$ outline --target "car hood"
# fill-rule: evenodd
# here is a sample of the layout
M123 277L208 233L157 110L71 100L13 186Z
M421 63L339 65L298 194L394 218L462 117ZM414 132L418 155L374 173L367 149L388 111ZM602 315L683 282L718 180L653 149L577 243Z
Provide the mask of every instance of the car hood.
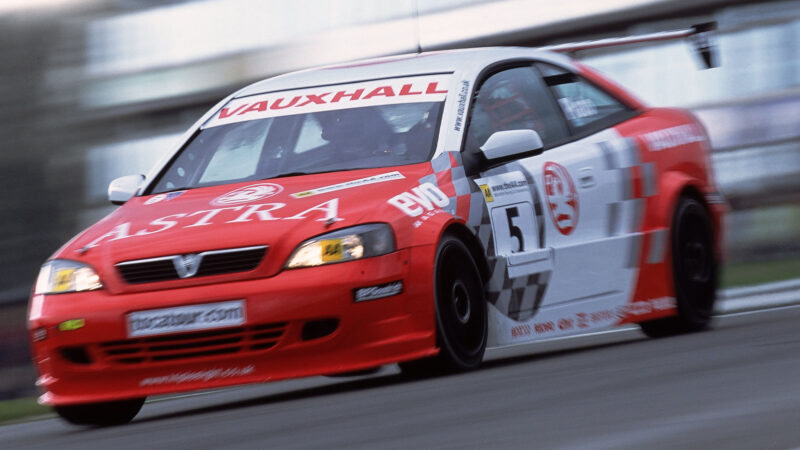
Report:
M268 246L267 255L259 269L244 278L270 276L280 271L293 250L306 239L341 228L369 222L394 222L410 218L386 202L394 196L420 185L420 179L431 173L430 163L393 168L369 169L282 178L223 185L133 198L108 216L79 235L54 256L92 264L112 291L122 289L125 283L114 268L118 263L160 257L257 246ZM224 281L211 276L207 282ZM191 280L191 284L202 284L203 280ZM132 290L144 290L141 286ZM237 274L233 279L242 279Z

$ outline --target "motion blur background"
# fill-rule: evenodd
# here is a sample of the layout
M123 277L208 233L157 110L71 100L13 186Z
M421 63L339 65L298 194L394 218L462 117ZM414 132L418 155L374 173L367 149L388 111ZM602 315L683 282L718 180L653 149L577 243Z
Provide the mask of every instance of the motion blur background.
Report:
M118 176L145 172L204 111L233 90L259 79L311 66L380 55L488 45L539 45L677 29L715 19L719 24L720 68L701 72L687 42L678 41L582 52L575 56L609 75L652 105L690 107L706 125L712 138L715 175L733 210L727 219L728 266L754 264L764 270L792 270L800 257L800 1L625 0L163 0L0 0L0 323L0 399L35 393L24 320L27 297L41 263L71 236L113 210L106 197L107 183ZM748 283L727 271L728 285Z

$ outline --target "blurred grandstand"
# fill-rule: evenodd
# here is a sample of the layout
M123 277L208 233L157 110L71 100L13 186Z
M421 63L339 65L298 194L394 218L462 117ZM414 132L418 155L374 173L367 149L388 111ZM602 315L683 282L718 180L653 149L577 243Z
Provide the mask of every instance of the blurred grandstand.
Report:
M731 261L770 260L800 256L800 1L572 0L564 3L541 0L338 0L256 1L252 0L152 1L143 0L4 0L0 6L0 134L3 138L0 163L0 206L4 212L0 227L0 347L0 398L33 393L24 322L25 302L40 265L61 243L114 208L105 200L108 181L121 175L145 172L201 113L229 92L255 80L304 67L379 55L483 45L538 45L674 29L711 20L719 21L722 68L700 72L684 41L587 51L577 56L610 75L652 104L690 107L705 122L713 140L716 175L734 210L728 219L727 245Z

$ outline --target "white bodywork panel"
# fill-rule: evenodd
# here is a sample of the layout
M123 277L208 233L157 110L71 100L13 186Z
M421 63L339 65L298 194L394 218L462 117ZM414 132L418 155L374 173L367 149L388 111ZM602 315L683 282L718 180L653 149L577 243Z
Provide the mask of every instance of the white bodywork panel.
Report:
M588 137L491 170L474 181L479 185L492 185L493 200L488 203L497 258L504 258L505 274L504 288L494 302L490 302L490 347L584 332L614 325L625 311L635 289L642 239L640 231L644 205L643 200L632 198L630 172L624 169L636 164L636 148L631 141L622 138L612 128ZM518 227L526 243L524 248L519 246L512 227ZM515 190L513 195L497 195L498 187ZM537 201L541 203L540 217L535 214ZM502 213L511 207L513 214Z

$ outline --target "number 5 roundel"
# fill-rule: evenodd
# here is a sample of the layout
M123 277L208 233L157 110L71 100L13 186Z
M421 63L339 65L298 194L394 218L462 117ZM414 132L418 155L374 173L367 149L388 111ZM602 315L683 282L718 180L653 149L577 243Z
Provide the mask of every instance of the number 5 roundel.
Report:
M559 164L554 162L547 162L544 166L544 184L550 216L553 222L560 233L564 235L568 235L573 232L578 223L579 215L579 204L577 191L572 178L566 168Z

